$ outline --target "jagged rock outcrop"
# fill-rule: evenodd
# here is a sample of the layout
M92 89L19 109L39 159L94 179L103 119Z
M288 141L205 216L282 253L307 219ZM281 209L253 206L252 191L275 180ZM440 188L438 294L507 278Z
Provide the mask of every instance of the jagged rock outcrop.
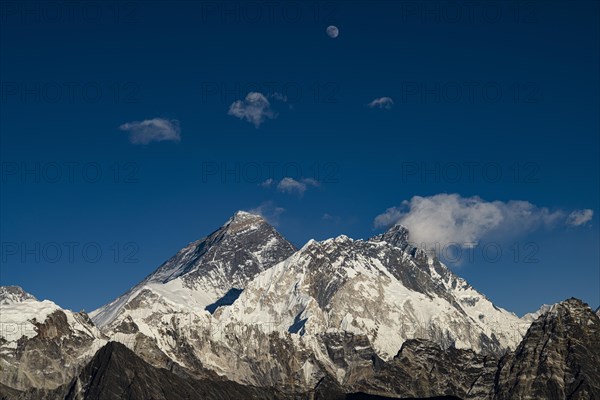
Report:
M493 392L493 385L499 358L492 355L482 355L469 350L450 348L444 350L434 343L420 339L406 341L401 350L393 359L386 363L375 363L372 376L356 383L351 387L355 391L401 397L429 397L445 395L451 395L466 399L491 399Z
M14 287L0 287L0 364L2 370L0 377L0 384L16 389L41 388L55 388L69 381L94 354L101 347L107 342L107 338L96 328L85 312L75 313L61 308L53 302L46 300L40 301L20 288Z
M340 385L328 376L319 386L330 395L343 391L360 392L393 397L427 397L445 395L453 395L465 399L507 400L511 399L532 400L537 399L560 400L600 399L600 371L597 367L600 363L600 320L586 304L576 299L570 299L549 308L534 321L517 350L501 357L477 354L473 351L451 348L443 350L433 342L418 339L406 341L398 355L388 362L374 360L372 372L356 382Z
M555 305L532 324L523 340L515 352L508 355L502 360L498 373L495 391L497 400L520 399L543 399L552 400L567 399L571 400L600 399L600 324L600 319L583 301L573 298Z

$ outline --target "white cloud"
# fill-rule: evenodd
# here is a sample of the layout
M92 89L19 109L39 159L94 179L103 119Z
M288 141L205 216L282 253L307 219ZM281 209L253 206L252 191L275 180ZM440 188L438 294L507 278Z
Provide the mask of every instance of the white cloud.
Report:
M244 119L251 123L257 128L267 119L273 119L277 117L277 114L271 110L271 105L268 99L261 92L249 92L244 100L238 100L231 104L228 114L241 119Z
M381 97L375 99L369 103L368 102L367 107L372 108L391 109L394 103L393 99L389 97Z
M302 196L309 187L312 186L316 187L320 185L318 181L314 179L310 178L305 178L300 180L296 180L289 177L285 177L278 183L277 188L280 192L289 193L291 194L296 193L301 196Z
M259 184L262 187L268 188L272 186L274 184L274 180L271 178L269 178Z
M573 226L577 226L584 225L592 219L593 215L593 210L589 209L585 209L581 210L576 210L570 213L566 221L568 225Z
M249 213L260 215L272 225L277 227L279 223L279 218L282 213L286 211L284 208L276 206L272 201L267 201L260 204L259 206L252 209L248 210Z
M591 219L592 210L583 210L575 211L568 215L564 210L551 211L547 208L537 206L526 201L487 201L476 196L466 198L456 194L439 194L427 197L415 196L410 200L402 202L402 206L389 208L374 219L375 227L385 227L398 223L408 227L411 241L418 245L428 248L454 243L466 247L473 246L484 238L494 235L505 238L522 234L544 227L549 228L560 224L581 225Z
M178 142L181 140L180 133L179 122L176 120L168 120L160 118L156 118L148 120L129 122L121 125L118 129L129 132L130 142L134 144L147 144L151 142L170 141Z

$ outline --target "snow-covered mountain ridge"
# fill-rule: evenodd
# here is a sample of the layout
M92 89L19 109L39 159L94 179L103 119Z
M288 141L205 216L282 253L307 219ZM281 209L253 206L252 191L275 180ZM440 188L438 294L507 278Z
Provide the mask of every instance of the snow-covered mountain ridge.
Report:
M204 238L190 243L123 295L89 315L100 331L82 314L68 312L49 302L40 302L14 290L2 292L14 315L25 313L15 299L36 305L24 320L32 330L27 340L39 339L38 322L48 321L55 325L64 318L50 318L56 310L65 315L66 325L75 327L75 321L84 320L84 329L92 329L78 357L83 360L96 343L107 339L124 343L153 366L170 369L175 363L193 376L204 376L207 369L237 382L261 386L276 386L288 381L305 389L313 387L325 376L334 376L339 384L351 383L361 372L372 368L372 359L391 360L409 339L429 340L442 348L470 349L478 353L499 355L516 347L531 322L498 307L436 259L410 244L408 229L398 225L368 240L355 240L343 235L322 241L311 240L298 250L261 217L245 212L238 212L217 230Z
M501 354L516 347L530 323L496 306L436 259L410 244L408 229L398 225L368 240L354 240L344 235L319 242L311 240L298 251L260 216L239 211L219 229L203 239L190 243L141 282L116 300L91 313L92 318L105 334L137 351L151 364L162 367L171 359L190 371L200 365L239 382L260 385L276 384L279 378L301 376L298 380L308 387L328 373L336 375L341 382L355 366L349 358L341 368L332 358L330 346L351 346L344 340L350 340L370 349L385 361L394 357L406 340L418 338L430 340L444 348L453 347L473 350L477 352ZM265 357L257 354L274 345L288 350ZM293 365L283 365L281 358L294 359ZM288 370L274 377L272 369Z

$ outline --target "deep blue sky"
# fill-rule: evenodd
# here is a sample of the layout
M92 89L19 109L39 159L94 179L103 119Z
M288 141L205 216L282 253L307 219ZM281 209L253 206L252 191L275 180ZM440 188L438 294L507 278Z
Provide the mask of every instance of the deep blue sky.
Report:
M561 224L495 238L505 251L497 263L478 256L453 268L497 304L520 314L575 295L595 307L600 304L599 81L599 2L485 2L486 6L458 1L452 9L444 2L343 2L299 3L187 2L90 3L86 6L58 3L2 2L0 46L2 191L1 196L2 285L17 284L40 298L48 298L67 308L92 310L124 292L187 243L213 231L239 209L253 209L264 203L285 209L278 217L278 230L296 244L343 234L362 239L382 231L373 227L374 217L413 197L450 193L493 201L524 200L553 211L594 210L593 220L576 228ZM119 125L155 118L180 121L181 141L133 145ZM287 103L269 97L277 117L256 127L227 113L230 105L252 91L287 95ZM260 187L261 181L286 177L317 179L321 184L300 196ZM459 166L462 178L406 175L409 165L420 169L440 166L440 173L451 173L449 165ZM535 243L535 263L526 263L522 254L515 260L512 245ZM366 104L385 95L395 100L392 109L370 109ZM224 178L202 174L210 168L235 170ZM498 167L503 177L490 180L482 165ZM341 35L333 40L324 33L327 25L338 25ZM475 162L473 180L467 176L469 162ZM70 242L76 243L72 259L67 254ZM97 262L92 262L97 247L103 251Z

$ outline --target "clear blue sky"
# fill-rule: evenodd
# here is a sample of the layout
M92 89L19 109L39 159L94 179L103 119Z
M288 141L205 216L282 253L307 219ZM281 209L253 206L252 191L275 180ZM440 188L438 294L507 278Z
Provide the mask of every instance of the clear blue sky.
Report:
M503 203L519 199L558 214L593 209L593 219L577 227L559 223L518 230L511 225L493 239L502 246L503 255L496 263L479 255L452 268L497 304L520 314L575 295L595 307L600 304L599 81L599 4L595 2L486 2L486 6L460 1L450 8L446 2L196 3L187 2L69 3L2 2L0 45L2 186L1 197L2 285L17 284L38 297L51 299L66 308L92 310L121 294L189 242L212 232L236 210L262 208L277 221L279 231L296 244L343 234L364 239L382 231L374 226L375 217L411 198L449 193ZM154 119L178 120L180 140L133 144L121 124ZM233 103L254 91L266 95L273 114L257 126L227 113ZM304 195L276 190L283 177L318 180L318 188L307 182ZM372 100L386 96L394 100L390 109L367 106ZM325 32L327 25L339 26L339 38L329 38ZM268 178L275 182L272 188L259 185ZM522 249L515 257L514 242Z

